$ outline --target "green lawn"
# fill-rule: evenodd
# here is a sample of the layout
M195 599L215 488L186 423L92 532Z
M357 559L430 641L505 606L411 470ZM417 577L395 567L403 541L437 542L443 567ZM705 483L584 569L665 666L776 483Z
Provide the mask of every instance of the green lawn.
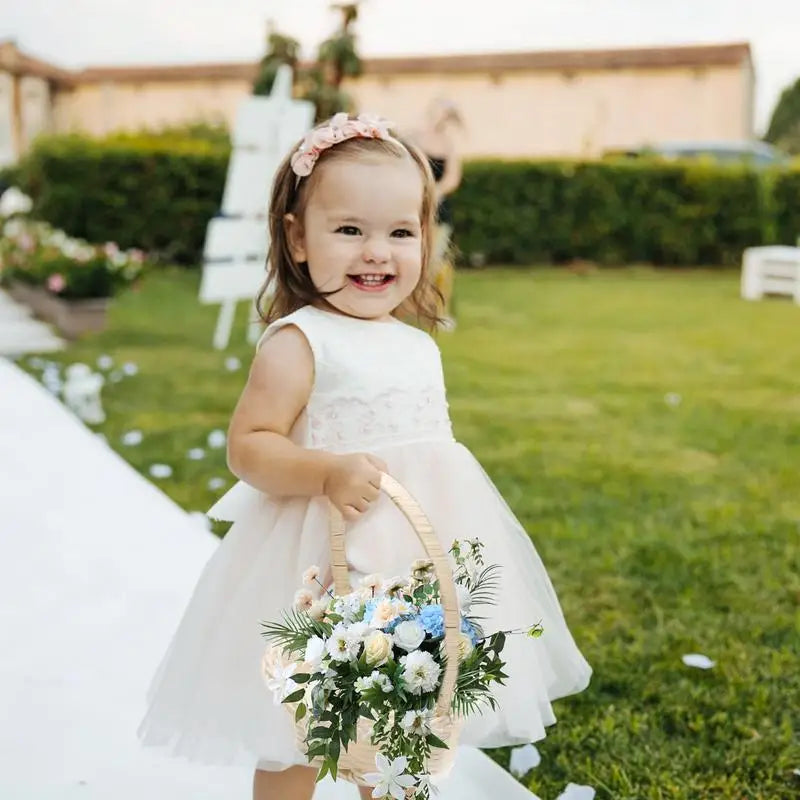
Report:
M800 798L800 718L800 309L781 299L751 305L739 300L736 274L610 270L581 277L551 270L492 270L458 275L458 331L440 336L456 433L475 452L530 532L548 567L577 640L596 671L590 690L556 704L559 723L539 746L543 763L526 778L533 791L550 800L570 781L596 786L599 798ZM219 493L206 488L209 478L227 475L221 449L199 462L184 458L213 428L224 428L246 373L225 371L224 357L210 348L216 309L196 305L196 277L181 271L149 277L141 292L125 295L113 309L110 331L74 345L59 361L94 360L103 352L139 364L140 373L103 391L109 419L100 429L137 469L159 461L175 467L173 478L159 483L181 506L205 510ZM706 653L718 666L705 672L682 665L682 654ZM229 354L248 360L243 309ZM146 435L140 447L122 448L119 436L135 427ZM504 764L507 752L493 753Z

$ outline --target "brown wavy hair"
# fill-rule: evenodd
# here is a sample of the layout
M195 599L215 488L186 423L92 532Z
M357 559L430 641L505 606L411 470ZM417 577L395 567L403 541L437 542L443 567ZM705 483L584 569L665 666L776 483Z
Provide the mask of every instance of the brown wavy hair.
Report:
M306 262L297 263L293 258L287 235L285 217L290 213L302 221L309 197L319 179L320 170L325 164L338 159L357 159L365 155L384 155L397 158L411 158L419 169L423 182L423 195L420 216L422 236L422 268L419 281L412 293L392 314L397 317L415 319L421 326L433 330L441 320L443 297L430 279L430 258L432 251L436 209L434 181L427 158L415 147L399 138L395 141L372 138L352 138L337 144L322 153L310 175L299 180L289 164L295 146L280 165L273 183L268 217L270 244L267 259L267 277L256 298L256 307L262 320L268 324L310 304L326 303L329 296L336 292L321 292L313 285Z

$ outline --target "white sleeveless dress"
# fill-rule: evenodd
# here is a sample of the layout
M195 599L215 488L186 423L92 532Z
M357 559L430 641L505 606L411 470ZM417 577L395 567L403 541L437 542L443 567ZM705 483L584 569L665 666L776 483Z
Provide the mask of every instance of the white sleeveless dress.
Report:
M455 538L478 538L484 543L486 562L502 565L502 587L496 605L479 607L486 631L523 628L541 620L543 637L510 636L504 652L509 680L495 691L499 706L467 721L461 743L485 748L525 743L544 738L546 726L556 721L550 701L585 689L592 671L573 642L548 575L529 538L474 457L453 438L438 347L428 334L396 320L383 322L355 319L307 306L270 325L261 341L287 325L294 325L306 336L314 356L314 385L307 405L291 431L291 439L301 446L340 453L359 452L375 454L420 503L447 549ZM260 664L265 645L259 622L276 619L291 604L304 570L313 563L325 570L328 564L327 505L326 498L271 498L240 481L212 507L208 516L234 522L207 566L153 682L140 735L145 744L168 746L173 753L211 764L246 763L270 770L307 762L295 746L293 728L285 708L276 706L261 677ZM383 572L387 576L403 573L422 552L416 536L389 499L383 495L347 533L347 554L352 569L359 573Z

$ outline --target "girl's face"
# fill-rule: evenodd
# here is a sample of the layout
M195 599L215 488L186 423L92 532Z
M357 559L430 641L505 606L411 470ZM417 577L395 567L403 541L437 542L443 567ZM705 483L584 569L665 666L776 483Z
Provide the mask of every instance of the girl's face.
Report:
M418 167L412 159L377 154L356 159L340 158L318 165L320 173L310 194L302 220L290 214L286 217L288 238L294 259L299 263L305 261L315 287L322 292L334 292L326 301L341 313L366 319L387 320L417 286L422 270L422 231L420 218L423 196L423 180Z

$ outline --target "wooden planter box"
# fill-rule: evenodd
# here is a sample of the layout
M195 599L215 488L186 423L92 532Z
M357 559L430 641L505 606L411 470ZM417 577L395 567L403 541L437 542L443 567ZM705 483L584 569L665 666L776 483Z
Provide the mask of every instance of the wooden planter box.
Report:
M45 289L14 282L8 289L10 295L16 300L28 306L36 316L55 325L66 338L73 339L80 337L83 333L103 330L106 326L108 305L110 305L110 298L102 298L79 300L62 299Z

